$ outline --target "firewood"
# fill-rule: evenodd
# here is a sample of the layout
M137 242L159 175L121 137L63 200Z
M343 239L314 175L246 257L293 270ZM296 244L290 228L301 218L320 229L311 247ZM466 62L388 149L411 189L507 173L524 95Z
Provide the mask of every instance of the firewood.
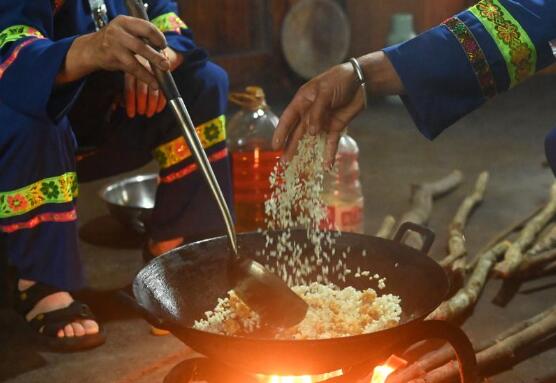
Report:
M556 260L556 251L548 251L536 256L527 256L521 264L517 276L521 279L526 279L530 276L535 275L539 271Z
M482 172L477 179L473 192L464 199L456 213L449 227L449 238L448 245L449 253L447 257L440 261L440 265L446 268L451 266L457 260L465 257L467 253L465 245L465 239L463 231L466 225L468 219L475 207L482 203L489 176L488 172ZM453 271L462 270L463 263L459 263L452 269Z
M491 271L498 259L512 245L508 242L502 242L485 253L481 256L466 285L462 288L452 297L448 300L442 303L433 313L429 315L428 319L450 320L458 316L465 311L475 305L485 285Z
M556 332L556 308L552 307L544 312L541 319L524 327L518 332L510 335L498 341L493 345L481 351L477 355L478 368L483 372L495 366L508 364L514 360L517 353L533 345L537 342ZM429 372L424 376L416 379L410 380L409 383L442 383L456 381L459 374L459 369L456 361L451 361Z
M537 207L532 211L525 217L507 227L496 235L486 244L477 252L477 256L474 258L472 262L468 262L467 267L467 271L471 271L476 265L478 261L480 255L481 255L497 244L507 239L511 235L516 232L520 230L532 219L542 210L542 205L541 207Z
M420 359L407 367L398 371L387 380L387 383L404 383L421 376L427 371L430 371L449 362L456 357L454 350L450 344L445 344L440 348L422 356ZM480 342L473 347L476 352L482 351L495 345L531 326L556 312L556 307L554 307L523 321L519 322L491 339Z
M384 219L377 233L376 232L376 236L382 238L389 239L392 237L396 222L395 218L391 215L387 215Z
M428 221L432 212L433 200L451 191L455 188L460 185L463 179L463 175L460 170L455 170L447 176L439 180L432 182L428 182L412 186L412 190L411 207L401 218L399 222L401 224L405 222L412 222L418 224L426 224ZM423 243L421 236L413 232L409 232L404 242L409 246L420 249Z
M544 252L548 250L554 249L556 246L556 225L552 225L545 235L541 236L541 237L526 253L527 256L534 256Z
M537 236L554 216L556 213L556 183L554 183L551 189L550 198L548 202L539 214L538 214L526 224L519 236L512 244L504 256L504 260L495 266L495 275L502 278L508 278L512 276L517 272L524 257L524 252L533 242Z

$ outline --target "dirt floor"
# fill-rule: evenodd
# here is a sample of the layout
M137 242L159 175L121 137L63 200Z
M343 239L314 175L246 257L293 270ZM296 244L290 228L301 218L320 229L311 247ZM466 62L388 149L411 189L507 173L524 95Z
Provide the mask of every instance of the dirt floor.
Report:
M432 256L440 257L445 253L447 225L460 201L470 189L479 172L487 169L492 175L483 206L474 214L466 231L468 247L473 254L496 233L527 214L545 200L554 178L549 169L543 167L544 155L543 140L547 132L556 125L556 77L540 77L493 101L483 109L467 117L432 143L424 139L415 128L402 105L384 102L378 103L353 123L350 132L360 145L362 178L366 202L365 209L366 233L373 234L386 214L400 215L407 208L411 184L444 176L456 168L464 172L467 181L460 188L436 203L430 225L438 235ZM114 291L129 284L141 264L142 239L125 231L108 214L96 193L106 181L81 185L79 202L81 249L87 272L89 289L83 295L104 323L108 334L107 344L93 351L64 355L44 352L28 343L25 324L9 309L0 309L0 380L13 383L52 382L89 382L93 383L161 382L167 371L190 352L173 337L154 337L149 334L149 327L115 297ZM474 341L490 337L516 322L531 316L556 303L556 276L524 284L518 294L503 308L490 303L500 287L498 282L490 282L474 314L463 327ZM520 363L514 368L495 377L492 382L516 383L523 382L555 382L556 375L556 342L551 342L537 355ZM153 171L152 166L137 172Z

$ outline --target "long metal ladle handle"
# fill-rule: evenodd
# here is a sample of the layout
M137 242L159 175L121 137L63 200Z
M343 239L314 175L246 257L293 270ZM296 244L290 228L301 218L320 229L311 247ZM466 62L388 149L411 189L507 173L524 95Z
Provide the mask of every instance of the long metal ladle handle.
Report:
M160 86L170 105L182 129L186 141L217 203L225 223L229 241L233 251L236 256L238 255L236 234L232 218L221 189L197 134L193 123L173 78L172 74L168 71L163 71L157 68L153 64L152 68ZM125 0L126 5L131 16L143 19L149 22L149 19L142 0Z

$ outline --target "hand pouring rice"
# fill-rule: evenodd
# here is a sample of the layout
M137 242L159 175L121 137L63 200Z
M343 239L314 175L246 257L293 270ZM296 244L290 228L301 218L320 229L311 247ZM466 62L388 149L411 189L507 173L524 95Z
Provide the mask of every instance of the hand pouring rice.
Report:
M398 325L402 313L400 297L390 294L378 295L374 289L358 290L352 287L340 288L328 281L331 273L344 281L351 272L345 262L351 249L343 251L339 263L331 264L329 256L335 254L335 239L342 234L320 230L327 214L321 198L324 172L323 158L324 137L307 136L299 142L298 154L287 165L277 165L270 178L272 194L266 204L266 224L268 230L281 230L283 234L277 239L267 232L262 232L267 236L266 245L260 255L265 255L267 267L287 281L294 291L308 303L309 309L304 320L297 325L286 329L272 329L276 339L325 339L358 335L387 329ZM231 290L226 297L220 299L215 309L205 313L205 318L194 323L195 329L231 336L243 336L256 335L263 325L258 315L240 300ZM308 258L301 257L305 247L291 240L291 230L302 227L307 230L307 239L314 249L314 253ZM379 289L385 288L385 279L368 271L357 270L354 276L358 278L377 279ZM310 279L311 275L317 275L316 282Z

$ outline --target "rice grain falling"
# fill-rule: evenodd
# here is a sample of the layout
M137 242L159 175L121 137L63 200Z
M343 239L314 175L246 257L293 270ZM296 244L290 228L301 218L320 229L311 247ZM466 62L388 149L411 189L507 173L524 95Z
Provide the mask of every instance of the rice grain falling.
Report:
M341 233L320 229L327 226L327 209L321 197L323 191L324 169L323 153L325 141L324 136L313 136L307 135L299 143L298 154L287 164L278 164L270 176L271 196L265 203L266 229L258 231L266 238L266 247L257 253L265 258L267 268L278 275L309 304L309 309L304 320L291 328L277 330L273 337L280 339L323 339L349 336L373 332L393 327L399 323L402 310L400 297L392 294L378 295L374 289L358 290L352 287L340 288L330 280L346 282L346 277L371 281L378 280L378 290L386 289L386 279L358 266L356 271L349 268L348 255L352 254L352 247L340 248L335 244ZM230 290L227 297L219 299L216 309L205 313L205 318L195 322L194 328L219 334L241 336L255 335L261 327L259 316L241 301L234 292ZM307 235L302 244L295 242L291 230L304 229ZM308 245L313 247L312 254L307 254ZM361 256L366 258L367 250L362 250Z

